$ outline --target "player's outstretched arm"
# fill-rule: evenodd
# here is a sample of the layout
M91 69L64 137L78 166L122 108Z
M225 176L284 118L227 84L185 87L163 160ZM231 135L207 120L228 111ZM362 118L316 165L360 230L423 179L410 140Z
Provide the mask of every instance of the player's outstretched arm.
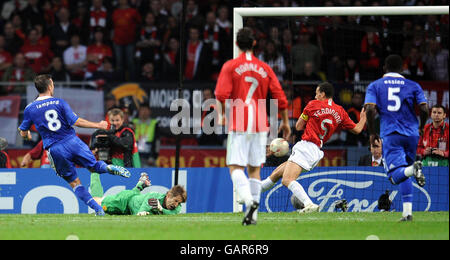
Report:
M291 134L291 129L289 124L288 109L284 109L281 111L282 121L282 122L279 128L278 132L283 131L283 138L287 141Z
M375 121L376 109L376 105L374 104L369 103L365 105L364 108L366 112L366 117L369 135L370 135L370 143L374 145L375 141L379 141L381 139L380 138L376 132Z
M93 128L107 130L107 126L108 126L107 122L103 120L99 122L92 122L82 118L78 118L74 125L79 127L86 128Z
M357 126L349 131L354 134L358 134L361 133L365 126L367 121L367 117L366 115L365 108L363 108L360 114L360 121L355 125Z

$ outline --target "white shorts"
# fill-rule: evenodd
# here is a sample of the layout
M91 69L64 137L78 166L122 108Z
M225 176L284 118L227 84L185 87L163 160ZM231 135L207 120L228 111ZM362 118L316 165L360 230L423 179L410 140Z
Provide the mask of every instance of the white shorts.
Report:
M227 145L227 152L226 165L237 165L245 167L248 165L255 167L259 167L265 162L266 158L267 132L254 133L236 132L231 132L228 134Z
M322 150L315 144L307 141L302 140L297 142L292 149L292 153L288 160L293 162L299 165L303 170L308 171L312 170L319 162L323 158L324 154Z

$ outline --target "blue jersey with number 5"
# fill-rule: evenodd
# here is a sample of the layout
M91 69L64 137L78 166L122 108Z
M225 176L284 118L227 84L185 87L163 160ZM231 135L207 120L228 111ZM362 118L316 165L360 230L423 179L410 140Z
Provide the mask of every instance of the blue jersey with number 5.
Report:
M418 83L407 79L397 73L387 73L381 78L371 83L366 90L365 104L374 104L378 107L381 119L380 122L380 136L383 137L394 132L407 136L419 136L419 122L415 112L415 104L419 104L427 102L422 89Z
M19 128L24 131L28 130L34 122L36 128L43 140L44 149L48 149L51 145L71 136L76 136L75 130L71 127L78 120L78 116L73 112L68 104L62 99L51 97L40 97L26 107L24 111L24 120Z

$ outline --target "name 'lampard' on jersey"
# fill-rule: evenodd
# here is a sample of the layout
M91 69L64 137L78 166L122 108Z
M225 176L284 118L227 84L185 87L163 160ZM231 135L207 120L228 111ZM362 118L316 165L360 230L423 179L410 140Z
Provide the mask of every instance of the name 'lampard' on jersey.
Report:
M59 104L59 100L54 100L46 102L36 105L36 109L37 107L38 109L44 107L46 107L50 105L57 105Z
M241 75L245 72L249 71L253 71L261 75L262 78L266 78L267 77L267 73L262 67L258 67L258 65L257 64L249 63L245 63L243 64L242 64L238 67L234 71L240 75Z

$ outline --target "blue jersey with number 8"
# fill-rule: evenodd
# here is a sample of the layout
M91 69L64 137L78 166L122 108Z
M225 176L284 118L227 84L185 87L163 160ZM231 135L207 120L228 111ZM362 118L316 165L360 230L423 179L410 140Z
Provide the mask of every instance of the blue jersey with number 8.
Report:
M40 97L26 107L24 111L24 120L18 129L25 131L29 129L33 123L43 140L44 149L48 149L51 145L71 136L77 136L72 126L79 118L71 109L67 102L61 99L52 97Z
M380 122L380 136L383 137L395 132L407 136L419 136L419 122L415 110L415 104L419 104L427 102L422 89L418 83L407 79L397 73L387 73L381 78L371 83L366 90L365 104L374 104L378 107L381 119Z

